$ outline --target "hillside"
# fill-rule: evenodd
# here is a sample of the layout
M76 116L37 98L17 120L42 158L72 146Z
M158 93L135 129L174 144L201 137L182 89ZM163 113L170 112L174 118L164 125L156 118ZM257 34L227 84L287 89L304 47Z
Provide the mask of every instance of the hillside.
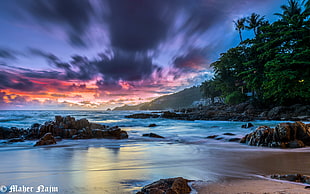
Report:
M143 103L138 105L132 106L125 105L121 107L117 107L113 110L159 110L172 109L183 108L188 107L192 105L194 101L199 101L202 97L202 95L199 87L192 87L183 90L179 92L169 95L162 96L153 100L150 102Z

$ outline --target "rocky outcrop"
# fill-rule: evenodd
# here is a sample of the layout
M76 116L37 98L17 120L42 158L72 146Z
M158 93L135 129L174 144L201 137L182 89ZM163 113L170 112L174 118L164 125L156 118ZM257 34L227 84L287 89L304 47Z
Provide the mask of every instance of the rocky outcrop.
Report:
M293 148L298 148L306 146L305 145L310 146L310 125L298 121L294 123L282 123L278 124L275 128L271 128L267 126L262 126L258 127L255 131L247 135L241 139L240 143L245 143L252 146L263 146L270 147Z
M47 145L56 144L56 141L51 133L47 133L41 138L40 139L40 140L36 142L37 143L33 146L38 146Z
M272 175L271 178L274 179L283 180L295 182L305 183L310 184L310 176L307 176L299 174L292 174L282 175L274 174L276 175Z
M164 137L154 133L147 133L149 134L144 134L141 136L146 137L159 138L164 138Z
M122 130L117 126L113 127L109 127L107 126L94 123L90 123L87 119L83 119L77 120L73 117L69 116L63 117L59 116L55 116L55 120L47 122L39 128L39 135L47 133L51 133L55 136L58 136L62 138L84 139L95 138L102 138L119 139L123 139L128 138L127 132Z
M181 177L177 177L179 178L175 178L161 179L142 188L141 191L137 192L137 194L188 194L191 192L191 188L188 186L188 182L190 182L190 181Z
M19 129L15 127L8 128L4 127L0 127L0 139L8 139L19 138L28 133L27 132L27 131L23 129Z
M27 130L15 128L16 127L8 128L0 127L0 139L5 139L22 138L27 140L31 140L38 139L48 133L52 134L52 135L58 139L63 139L61 138L69 139L67 138L78 139L101 138L120 139L124 139L129 137L126 131L121 130L118 126L110 127L107 126L89 122L87 119L81 119L77 120L73 117L69 116L64 117L60 116L55 116L55 121L48 121L43 124L34 123L31 128Z
M159 116L158 114L154 114L140 113L136 113L138 114L134 114L125 116L125 118L129 118L140 119L155 118L158 118Z
M281 120L304 121L310 121L310 105L302 105L298 104L290 106L279 106L270 108L266 108L256 107L249 103L245 102L237 105L230 105L219 103L214 104L206 106L201 106L194 108L184 108L172 111L164 111L158 114L154 114L142 113L126 116L128 118L158 118L158 117L171 119L184 120L219 120L240 121L247 122L255 120ZM250 123L247 125L242 126L245 128L251 127Z

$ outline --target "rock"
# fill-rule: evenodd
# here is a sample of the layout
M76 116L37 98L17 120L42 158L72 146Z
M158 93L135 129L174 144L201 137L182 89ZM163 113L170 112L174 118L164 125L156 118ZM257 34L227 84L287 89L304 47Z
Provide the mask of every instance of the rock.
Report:
M225 138L222 137L216 137L215 140L221 140Z
M137 194L188 194L191 192L191 188L188 186L188 182L190 182L190 181L181 177L177 177L179 178L175 178L161 179L142 188L141 191L137 192Z
M235 134L231 133L223 133L223 135L231 136L235 136Z
M151 124L147 127L156 127L158 125L154 124Z
M210 135L212 136L208 136L205 138L213 139L219 136L217 135Z
M157 114L150 114L142 113L138 113L136 114L125 116L127 118L142 119L153 118L157 118L160 116Z
M306 145L310 145L310 130L309 126L301 122L297 122L293 123L282 123L278 124L275 128L270 128L266 126L262 126L258 127L255 131L251 133L246 135L245 137L241 139L240 143L245 143L249 145L256 146L278 147L285 148L298 148L303 147Z
M5 139L20 138L23 134L24 136L24 131L23 129L19 129L15 127L8 128L4 127L0 127L0 139Z
M37 143L33 146L38 146L47 145L56 144L56 141L51 133L47 133L41 138L40 139L40 140L36 142Z
M305 143L304 145L303 141L299 140L295 140L290 142L285 146L288 148L300 148L305 147Z
M296 182L305 183L309 184L310 183L309 179L310 181L310 176L307 176L299 174L293 174L281 175L275 174L270 176L272 177L270 178L275 179L289 181Z
M91 123L86 119L81 119L77 120L73 117L69 116L63 117L59 116L55 116L55 120L47 122L43 125L41 125L38 134L41 136L46 133L50 133L54 136L57 136L61 138L83 139L96 138L104 138L123 139L128 138L127 132L122 130L116 126L111 128L107 126L95 123Z
M241 139L239 138L231 138L227 141L232 142L240 142Z
M247 124L241 126L241 128L250 128L255 126L251 123L247 123Z
M24 142L24 139L22 138L12 138L14 139L10 139L9 138L8 143L23 142Z
M164 138L164 137L154 133L150 133L148 134L144 134L141 136L146 137L159 138Z

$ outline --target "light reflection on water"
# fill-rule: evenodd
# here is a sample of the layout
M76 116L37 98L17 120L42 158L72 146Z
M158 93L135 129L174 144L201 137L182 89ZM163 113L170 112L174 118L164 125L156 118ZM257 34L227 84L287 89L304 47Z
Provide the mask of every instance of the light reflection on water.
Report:
M0 111L0 120L1 126L18 126L27 127L36 122L40 123L53 119L55 115L72 115L77 119L86 118L92 122L103 123L110 126L118 125L129 133L129 139L119 140L94 139L90 140L64 140L55 145L43 147L33 147L34 142L26 142L7 145L0 143L0 184L10 185L14 184L36 186L40 184L58 186L62 193L132 193L147 184L162 178L175 177L181 176L188 179L211 181L216 181L225 178L248 178L257 175L268 175L274 173L297 173L310 174L310 149L286 150L250 147L236 143L206 139L207 135L221 135L226 132L233 132L238 138L254 129L241 129L242 122L214 121L181 121L161 119L125 119L123 115L128 115L128 112L120 112L116 113L88 111L11 111L6 112ZM150 133L154 132L165 137L165 139L156 139L141 137L143 133ZM280 121L258 121L252 123L256 126L263 125L274 126ZM153 128L146 127L153 122L158 126Z
M298 152L288 150L284 151L276 149L270 149L264 152L264 149L245 146L235 143L224 143L220 144L215 141L211 141L206 144L189 144L162 142L134 142L106 140L64 140L63 143L67 147L62 147L58 145L43 147L32 149L19 149L1 152L3 156L1 161L0 178L1 184L9 185L13 184L35 186L42 184L47 185L58 186L62 192L69 193L131 193L149 183L162 178L175 177L181 176L186 178L195 180L216 181L220 180L226 177L247 178L257 175L267 175L273 173L297 173L310 174L309 166L310 164L310 155L307 148Z

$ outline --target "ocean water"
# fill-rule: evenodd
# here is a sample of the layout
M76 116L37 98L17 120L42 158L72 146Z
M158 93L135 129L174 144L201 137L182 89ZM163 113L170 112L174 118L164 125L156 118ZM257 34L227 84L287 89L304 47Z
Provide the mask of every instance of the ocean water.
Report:
M124 140L95 139L85 140L63 140L54 145L38 147L33 147L35 141L28 141L10 144L0 144L0 185L5 185L8 189L13 185L34 187L33 194L41 184L47 188L57 188L58 193L134 193L145 185L162 178L176 177L180 176L189 179L207 181L221 181L232 178L255 178L276 173L295 173L310 174L310 148L305 148L288 150L254 147L227 141L231 138L242 137L256 128L245 129L240 127L245 122L213 121L190 121L172 120L159 118L153 119L133 119L125 118L126 115L137 113L137 111L0 111L0 126L9 127L29 128L34 123L42 123L46 121L53 120L55 115L65 116L69 115L78 119L85 118L92 122L113 126L118 126L129 133L129 138ZM266 125L273 127L280 121L256 121L252 122L255 126ZM142 134L152 132L165 137L165 139L142 137ZM208 135L218 135L224 139L219 140L207 139ZM158 126L151 128L147 126L153 123ZM223 135L225 133L233 133L235 136Z

